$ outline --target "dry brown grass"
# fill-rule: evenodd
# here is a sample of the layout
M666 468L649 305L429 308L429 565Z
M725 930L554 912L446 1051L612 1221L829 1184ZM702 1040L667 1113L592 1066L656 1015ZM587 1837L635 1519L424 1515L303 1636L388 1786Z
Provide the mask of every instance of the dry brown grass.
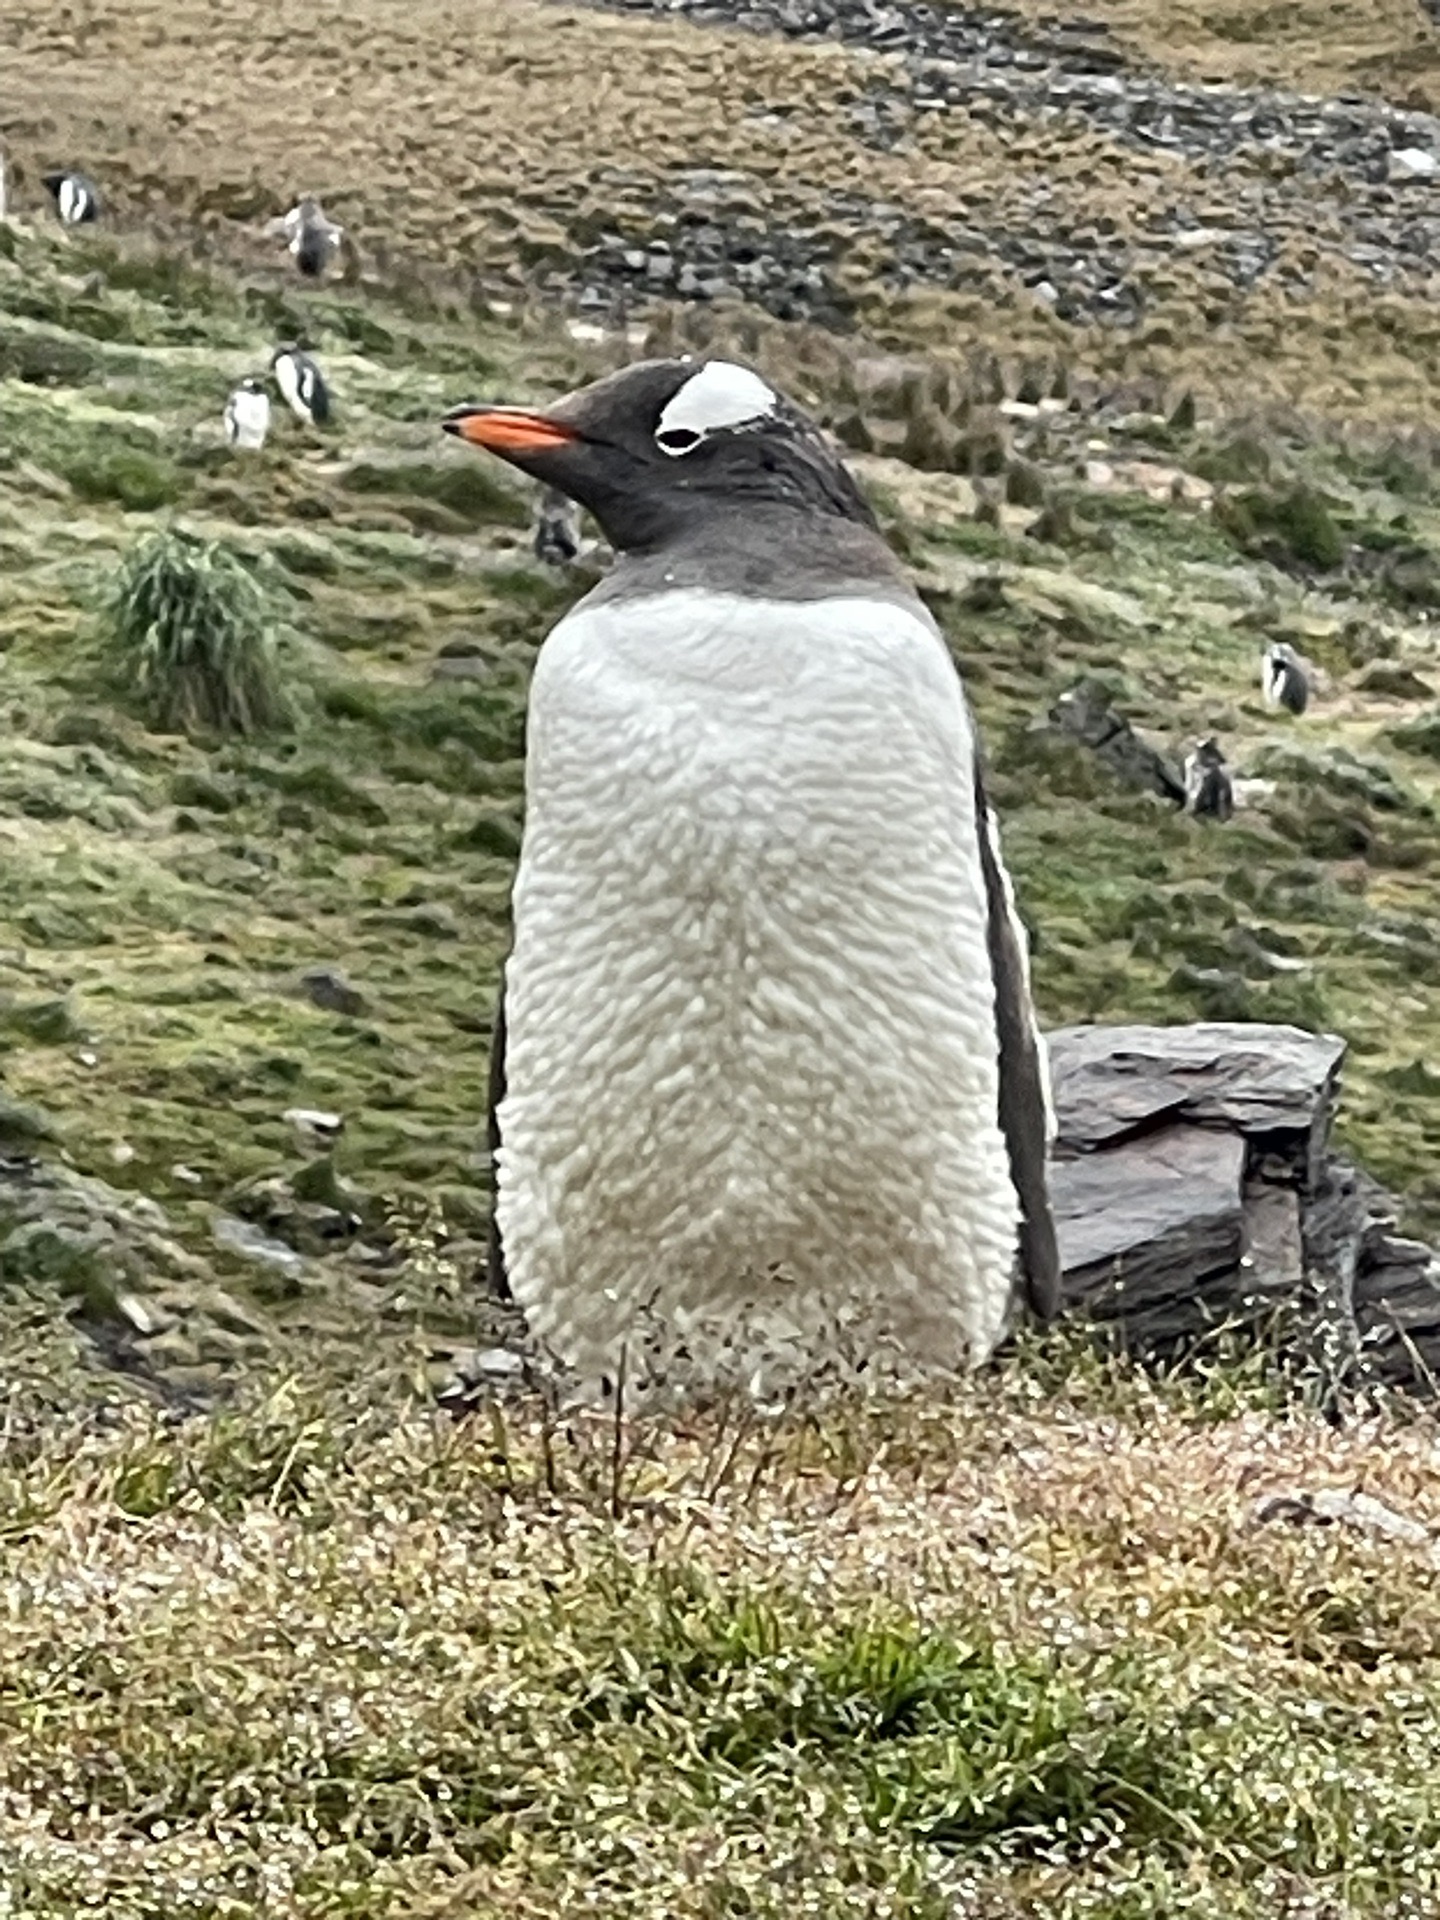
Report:
M673 175L693 167L742 170L761 218L833 228L842 237L838 277L862 298L867 326L905 346L960 340L1052 354L1123 377L1161 375L1213 392L1293 399L1343 415L1423 412L1440 379L1440 341L1428 299L1386 292L1330 250L1314 269L1314 290L1300 301L1273 275L1239 299L1222 264L1189 257L1150 277L1145 325L1137 331L1063 326L1029 296L1000 257L976 257L966 290L898 298L875 290L884 252L864 214L836 215L841 195L993 231L1087 232L1101 216L1146 248L1179 198L1235 214L1232 187L1206 184L1170 155L1145 156L1070 121L1002 131L964 113L919 116L908 146L880 152L850 128L842 106L887 66L842 49L510 0L472 9L448 0L369 0L345 10L284 0L219 9L198 0L85 0L61 19L36 0L21 0L7 15L15 43L6 65L9 142L31 188L43 164L83 162L97 174L121 222L172 235L203 227L226 256L254 265L277 258L259 228L300 189L315 187L356 235L368 271L393 280L411 271L510 290L572 264L582 240L609 226L644 238L671 203ZM1335 84L1390 73L1384 62L1431 59L1434 35L1402 21L1413 0L1385 0L1380 23L1359 2L1311 7L1247 41L1256 9L1170 8L1116 0L1116 30L1181 70ZM1289 248L1303 266L1313 236L1297 216ZM322 50L318 86L301 50Z
M242 1413L173 1430L135 1413L108 1432L11 1433L0 1459L7 1550L0 1617L0 1852L16 1864L25 1915L62 1914L87 1901L110 1914L615 1915L1018 1916L1424 1915L1440 1889L1440 1828L1426 1806L1440 1750L1440 1607L1431 1552L1343 1529L1256 1524L1256 1496L1286 1487L1362 1487L1440 1527L1432 1429L1376 1421L1341 1430L1235 1407L1226 1390L1159 1390L1085 1366L1045 1392L1021 1364L953 1398L748 1423L729 1413L622 1426L510 1405L455 1428L348 1383L254 1394Z
M1119 43L1136 49L1165 70L1189 77L1256 84L1323 93L1357 86L1402 97L1413 88L1432 103L1440 77L1440 37L1418 0L1095 0L1084 15L1108 26ZM1014 11L1033 18L1055 17L1050 0L1010 0Z

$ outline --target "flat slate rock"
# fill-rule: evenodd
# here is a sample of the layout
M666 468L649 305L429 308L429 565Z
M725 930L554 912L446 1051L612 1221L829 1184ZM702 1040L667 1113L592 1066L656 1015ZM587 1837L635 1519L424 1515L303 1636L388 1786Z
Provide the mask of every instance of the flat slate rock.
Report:
M1060 1029L1047 1035L1060 1150L1085 1152L1112 1145L1172 1120L1235 1130L1259 1151L1279 1151L1294 1159L1296 1172L1309 1183L1318 1177L1345 1049L1342 1039L1281 1025L1228 1022L1171 1027L1089 1026Z
M1098 1153L1052 1164L1051 1187L1067 1303L1106 1318L1154 1317L1162 1308L1167 1332L1175 1333L1206 1319L1205 1282L1221 1278L1227 1304L1240 1266L1244 1215L1245 1144L1237 1135L1178 1123Z

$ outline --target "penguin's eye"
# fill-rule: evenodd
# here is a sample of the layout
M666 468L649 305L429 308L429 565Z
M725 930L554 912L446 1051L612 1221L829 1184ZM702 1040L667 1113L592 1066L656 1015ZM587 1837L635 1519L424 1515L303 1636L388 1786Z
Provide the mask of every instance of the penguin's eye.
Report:
M697 429L689 427L672 427L659 430L655 436L656 443L667 455L678 456L688 454L701 444L706 435Z

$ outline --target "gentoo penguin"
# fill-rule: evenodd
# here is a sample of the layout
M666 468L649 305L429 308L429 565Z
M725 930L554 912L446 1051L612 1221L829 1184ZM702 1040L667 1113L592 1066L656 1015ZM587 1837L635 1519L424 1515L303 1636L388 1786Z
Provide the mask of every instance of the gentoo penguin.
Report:
M330 420L331 404L329 391L315 361L296 345L286 344L277 349L272 357L271 366L280 394L297 418L306 424L323 425Z
M1223 821L1230 820L1234 810L1233 784L1223 755L1214 737L1198 744L1186 758L1184 768L1186 798L1185 810L1198 817L1208 817Z
M755 1383L864 1355L871 1378L980 1363L1005 1331L1019 1272L1030 1307L1047 1318L1059 1308L1060 1272L1044 1164L1052 1121L1044 1053L1029 999L1025 936L1014 912L966 700L943 638L880 535L871 507L814 423L752 370L718 358L634 364L544 409L463 405L442 425L583 504L617 552L617 566L552 630L538 654L529 708L525 835L514 892L514 938L495 1026L490 1134L498 1178L492 1273L555 1353L593 1383L654 1349Z
M96 221L101 209L100 197L94 183L84 174L70 170L59 170L42 175L42 183L54 198L60 219L67 224L79 224Z
M1261 681L1263 694L1266 704L1283 706L1295 715L1303 714L1308 704L1309 682L1303 663L1293 647L1287 643L1276 642L1268 645L1262 656Z
M578 507L557 486L546 487L539 506L533 539L533 552L540 561L561 567L570 566L579 556L581 545Z
M284 216L283 229L300 272L310 277L322 276L338 250L344 230L329 220L315 197L306 195Z
M259 380L252 376L241 380L228 397L223 416L227 438L231 446L244 450L257 450L263 447L268 432L270 416L270 402Z

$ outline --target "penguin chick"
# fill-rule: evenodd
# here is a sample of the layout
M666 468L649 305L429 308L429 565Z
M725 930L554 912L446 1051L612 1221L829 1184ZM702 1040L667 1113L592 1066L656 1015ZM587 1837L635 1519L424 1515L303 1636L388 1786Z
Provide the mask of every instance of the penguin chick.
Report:
M340 249L344 229L329 220L315 197L306 195L283 217L282 228L299 271L307 277L317 278L323 275Z
M227 440L231 446L241 450L258 450L264 446L270 423L270 402L259 379L248 377L241 381L228 397L223 416Z
M1186 758L1184 766L1185 810L1196 816L1228 821L1234 811L1234 793L1232 781L1223 755L1214 737L1198 744Z

